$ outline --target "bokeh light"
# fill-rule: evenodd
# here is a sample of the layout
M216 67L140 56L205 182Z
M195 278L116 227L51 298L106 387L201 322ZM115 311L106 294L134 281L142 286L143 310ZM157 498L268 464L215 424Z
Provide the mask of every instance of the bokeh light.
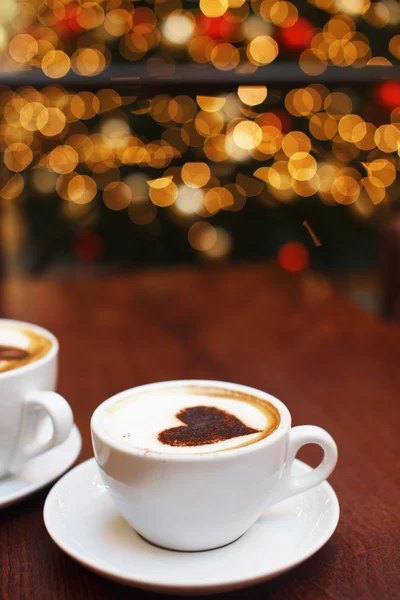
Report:
M400 10L397 2L361 0L312 0L308 11L299 3L284 1L202 0L197 5L170 0L144 4L122 0L19 2L4 0L0 9L0 48L5 72L38 73L48 83L38 87L0 88L0 142L5 172L0 194L5 201L28 197L29 185L39 194L62 197L62 212L71 220L94 213L99 203L112 211L123 211L135 229L157 226L167 217L186 232L189 245L206 261L228 257L234 246L231 234L218 222L225 211L251 210L252 205L275 206L317 199L330 206L341 206L364 219L371 218L378 204L391 204L398 196L397 174L400 168L400 84L386 67L400 60ZM317 79L330 67L354 69L354 81L361 69L381 67L388 73L377 85L357 89L350 83L322 85ZM168 82L168 89L159 84L156 95L135 88L135 74L125 96L105 82L115 63L128 69L140 62L139 71L154 81ZM268 83L268 69L284 69L288 63L314 78L306 85L291 86ZM214 79L206 89L171 86L182 64L187 65L191 76L205 79L212 71ZM100 256L95 238L82 238L77 253ZM222 77L243 77L243 82L227 92L219 84L219 71ZM305 255L304 248L289 246L278 255L294 261ZM256 85L248 85L246 78L261 69ZM86 79L92 85L76 87L67 82Z
M278 262L282 269L291 272L298 272L303 270L307 267L309 260L309 253L306 247L301 242L287 242L279 249L278 258Z

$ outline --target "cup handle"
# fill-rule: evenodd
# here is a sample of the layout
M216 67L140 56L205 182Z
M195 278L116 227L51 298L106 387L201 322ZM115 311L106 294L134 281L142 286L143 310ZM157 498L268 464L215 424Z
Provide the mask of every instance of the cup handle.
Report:
M26 396L25 401L23 421L20 440L20 445L15 463L19 464L44 452L66 440L72 428L73 422L73 414L70 405L62 396L55 392L38 390L30 393ZM38 426L47 414L52 422L53 430L49 439L44 441L38 440L37 435Z
M322 483L332 472L337 462L338 453L336 444L330 434L323 429L315 426L308 425L306 426L298 426L291 429L290 434L287 460L283 476L273 497L272 505L276 503L308 490ZM295 477L291 473L293 462L299 449L306 444L317 444L324 450L324 456L320 464L309 473Z

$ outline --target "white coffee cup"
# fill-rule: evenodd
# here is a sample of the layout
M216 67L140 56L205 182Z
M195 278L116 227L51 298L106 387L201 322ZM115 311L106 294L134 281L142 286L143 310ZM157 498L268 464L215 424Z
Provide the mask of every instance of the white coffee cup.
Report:
M0 319L0 327L13 327L34 332L50 340L51 345L47 353L39 359L10 370L0 373L0 477L5 476L29 459L42 453L62 442L69 436L73 423L73 416L72 411L67 401L55 391L57 373L59 345L55 336L48 331L36 325L19 321L4 319ZM50 419L52 424L51 428L44 427L45 421ZM43 433L47 428L50 434L43 438Z
M156 545L180 551L199 551L219 547L234 541L247 531L269 506L319 485L331 474L337 462L337 447L332 437L323 429L310 425L291 428L291 416L286 406L268 393L242 385L215 381L184 380L150 384L122 392L103 402L94 412L91 422L92 439L95 457L104 483L117 509L139 534ZM182 386L211 387L250 395L270 403L279 411L280 421L278 428L267 437L245 446L219 452L182 454L172 454L138 449L110 436L104 425L105 410L117 402L138 393L158 391ZM291 466L300 447L312 443L321 446L324 452L323 461L311 472L301 476L291 476Z

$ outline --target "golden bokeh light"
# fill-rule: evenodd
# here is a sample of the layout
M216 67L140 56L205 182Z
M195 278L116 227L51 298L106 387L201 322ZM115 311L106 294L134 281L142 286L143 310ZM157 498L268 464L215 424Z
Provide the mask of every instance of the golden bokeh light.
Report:
M126 183L119 181L113 181L107 185L104 189L103 194L103 198L104 202L108 208L115 211L122 210L128 207L132 200L132 192L130 187Z
M233 240L231 234L227 231L220 227L215 228L216 236L216 241L212 246L205 250L203 250L203 257L208 260L220 261L228 257L232 250L233 246Z
M167 182L164 186L164 180L162 186L150 186L149 196L153 204L157 206L164 207L170 206L174 203L177 198L178 194L178 188L171 178L167 177L163 178Z
M31 180L33 188L41 194L46 195L53 194L56 190L56 183L58 178L57 174L52 172L45 168L37 168L31 172Z
M208 17L215 18L221 17L225 14L228 9L228 0L200 0L199 6L201 11L204 15Z
M376 127L372 123L366 122L365 125L365 130L366 128L365 135L359 140L353 140L353 143L360 149L365 151L368 150L372 150L375 146L375 137Z
M243 103L251 106L255 106L263 103L267 96L267 86L239 86L238 91L238 96Z
M79 159L78 153L76 151L72 146L66 145L60 145L53 149L49 156L49 165L51 169L55 172L60 174L64 174L72 172L76 167L78 165Z
M176 10L170 13L165 20L162 29L163 35L168 42L173 45L182 45L187 43L193 35L195 27L195 19L189 11Z
M193 99L187 96L177 96L169 101L166 110L166 115L175 122L180 124L185 123L192 121L195 116L197 112L197 108L196 104Z
M357 200L360 194L361 187L359 181L353 177L349 175L338 175L334 180L332 184L331 193L337 203L342 204L351 204Z
M72 113L75 117L77 119L87 120L93 118L99 112L100 108L100 102L98 97L92 93L88 91L84 91L74 95L73 96L70 103L70 108Z
M200 64L210 62L211 57L211 53L216 44L214 40L208 36L198 36L190 40L188 47L189 53L192 60Z
M203 148L205 156L209 159L214 162L222 162L228 159L228 155L225 148L226 136L223 134L219 134L214 137L210 137L205 140Z
M392 37L389 44L389 49L392 55L398 60L400 60L400 34Z
M208 213L212 215L217 213L221 209L226 209L234 204L234 198L232 194L228 189L220 187L215 187L208 190L205 196L204 201L204 205Z
M76 15L76 19L78 23L82 29L89 30L93 29L100 26L103 22L105 17L104 9L99 2L90 1L88 2L84 2L77 8Z
M36 39L29 34L18 34L10 41L9 48L9 53L12 58L17 62L23 64L27 63L38 53L39 49L38 43Z
M222 109L226 101L225 97L221 96L203 96L197 95L196 99L199 106L204 112L214 112L218 111Z
M242 121L235 126L233 132L233 139L238 146L243 149L248 150L255 148L259 145L263 138L263 132L261 128L257 123L250 121Z
M53 79L57 79L62 77L66 75L70 68L71 62L69 57L64 51L58 50L51 50L45 54L42 60L41 66L44 73L49 77Z
M106 61L104 55L99 50L91 48L81 48L74 53L71 59L71 69L79 75L91 77L97 75L102 71L103 71L106 65Z
M309 126L310 132L316 139L321 140L329 140L334 138L337 132L337 123L336 119L332 116L326 113L317 113L310 118Z
M349 96L342 92L333 92L327 96L324 103L324 107L327 113L339 120L342 116L347 115L352 112L352 101Z
M370 5L370 0L335 0L336 7L342 12L347 14L356 15L361 15L365 13L369 9Z
M124 34L128 33L132 26L133 22L131 13L124 9L117 8L113 8L107 12L104 22L104 27L109 34L116 37L121 36Z
M39 130L41 134L47 137L51 137L55 136L59 134L64 130L66 123L66 118L63 112L57 108L53 107L44 108L39 114L37 118L37 125Z
M264 181L277 190L286 191L292 187L293 181L291 174L289 173L287 161L275 161L271 167L262 167L254 172L254 176Z
M249 158L250 154L250 149L244 148L237 144L233 135L234 131L230 131L224 138L224 148L226 153L231 160L235 162L240 162L245 161ZM245 139L249 143L251 143L251 137L243 136L235 136L240 139Z
M211 175L210 168L206 163L202 162L188 162L182 167L181 174L182 181L190 188L200 188L205 186L209 180Z
M364 137L366 135L367 129L365 121L359 116L355 114L350 114L345 116L344 116L339 120L338 127L338 131L340 135L345 141L350 142L360 142Z
M80 162L84 162L89 160L92 155L93 151L93 143L91 139L87 136L83 134L75 134L69 137L68 137L66 141L68 145L72 146L76 150Z
M374 57L368 60L367 65L370 66L387 66L391 67L392 66L392 62L388 59L385 57L380 56L382 57Z
M81 175L74 172L64 175L60 175L57 181L56 188L60 196L66 200L82 205L87 204L93 200L97 192L97 188L93 179L87 175Z
M20 110L20 120L21 126L25 129L29 131L36 131L39 129L38 122L38 118L40 113L45 109L44 105L40 102L27 102Z
M216 244L217 240L217 232L214 226L209 223L202 221L198 221L191 226L188 232L188 240L191 246L195 249L203 252L208 251Z
M116 91L109 89L102 89L97 92L96 96L99 103L98 113L106 112L112 110L121 106L122 102L121 96Z
M396 179L396 169L393 163L387 159L381 158L368 163L363 163L367 171L369 180L370 180L371 184L378 188L390 186Z
M4 163L9 170L15 172L20 172L26 169L33 159L33 153L30 147L23 143L13 143L5 149L4 156Z
M267 0L264 0L261 5L260 12L263 17L271 20L276 25L284 28L293 26L298 21L298 11L296 7L293 3L286 1L281 1L279 0L271 3Z
M223 118L219 112L215 112L211 113L210 112L200 111L197 115L194 122L195 127L198 133L204 138L217 136L222 130L224 126L224 122Z
M400 124L389 124L385 125L382 125L376 129L374 136L374 140L376 145L382 152L389 153L394 152L399 150L400 146Z
M284 136L282 143L282 148L286 156L290 157L297 153L301 152L306 153L310 152L311 148L311 141L309 137L305 134L299 131L292 131Z
M361 180L363 186L370 199L374 205L380 204L384 199L386 195L386 187L382 185L374 185L373 181L368 177Z
M257 148L263 155L268 156L276 154L281 148L283 139L282 133L279 127L272 125L262 125L262 140Z
M269 64L275 60L278 55L279 49L277 42L271 36L256 36L250 43L247 48L247 58L253 63L257 65L264 65Z
M169 186L172 181L173 178L171 174L171 176L167 176L147 181L148 184L150 188L155 189L163 189Z
M0 190L0 198L7 200L12 200L18 197L22 192L24 188L24 181L22 176L18 173L14 173L7 181Z
M96 222L100 209L125 210L134 228L145 227L144 236L155 237L166 217L189 234L187 239L202 260L221 260L232 252L232 239L228 231L207 222L209 218L222 219L222 211L240 211L249 203L275 207L315 196L327 206L346 205L355 217L371 218L378 203L389 207L397 199L396 176L400 168L400 107L396 103L395 70L386 69L381 82L358 89L347 72L354 68L354 82L363 68L388 66L400 59L400 9L394 0L311 0L312 8L287 0L201 0L197 8L179 0L140 3L127 0L47 0L35 2L4 0L0 14L0 48L3 52L4 73L15 70L33 77L39 69L53 81L44 88L27 86L0 89L0 145L7 174L0 195L4 200L29 197L23 182L38 194L63 197L62 215L75 224ZM287 65L297 63L310 85L269 83L261 69L278 58L283 71ZM333 66L348 77L325 86L317 81L320 75ZM182 85L180 69L186 69L194 80L214 76L207 87ZM116 89L99 88L96 79L78 89L74 82L103 74ZM140 88L146 78L157 83L157 93L145 95ZM244 79L227 93L222 80L237 82L238 75ZM72 85L65 89L56 80L65 76Z
M299 58L299 64L302 70L307 74L313 76L317 76L322 74L326 69L328 63L323 53L318 49L313 48L309 48L302 52Z
M232 44L227 42L223 42L218 44L212 49L210 58L212 63L217 69L225 71L230 70L234 68L238 65L240 58L239 52L236 47Z
M173 206L174 210L178 212L181 215L191 217L200 213L204 205L204 191L199 188L194 189L185 185L180 185L178 189L178 194Z
M226 211L231 212L238 212L243 209L246 204L246 195L242 188L235 183L229 183L225 185L224 189L227 190L232 197L232 201L226 202L226 200L224 204L221 208Z
M295 178L292 182L292 188L295 193L302 197L308 197L312 196L318 192L320 188L320 177L318 171L313 177L305 181L295 180Z
M288 169L293 178L300 181L310 180L315 174L317 170L317 164L315 158L307 152L299 152L292 155L289 160L288 165Z

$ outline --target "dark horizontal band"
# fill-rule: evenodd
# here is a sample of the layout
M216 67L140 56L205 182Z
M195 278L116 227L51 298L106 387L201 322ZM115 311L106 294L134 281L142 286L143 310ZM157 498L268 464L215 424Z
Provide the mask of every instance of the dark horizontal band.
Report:
M222 71L210 65L182 64L166 65L165 74L153 75L149 74L146 63L132 64L112 64L100 74L93 77L86 77L71 72L59 79L51 79L38 69L0 73L0 85L16 88L27 86L38 88L48 85L60 85L68 89L81 90L93 90L111 87L120 93L156 93L160 91L164 93L177 91L186 93L207 92L215 94L236 89L240 85L262 85L291 88L297 85L308 85L312 83L359 86L390 80L400 80L400 65L388 66L367 66L360 68L330 66L319 76L308 76L295 62L281 62L258 68L254 73L239 73L235 71Z

